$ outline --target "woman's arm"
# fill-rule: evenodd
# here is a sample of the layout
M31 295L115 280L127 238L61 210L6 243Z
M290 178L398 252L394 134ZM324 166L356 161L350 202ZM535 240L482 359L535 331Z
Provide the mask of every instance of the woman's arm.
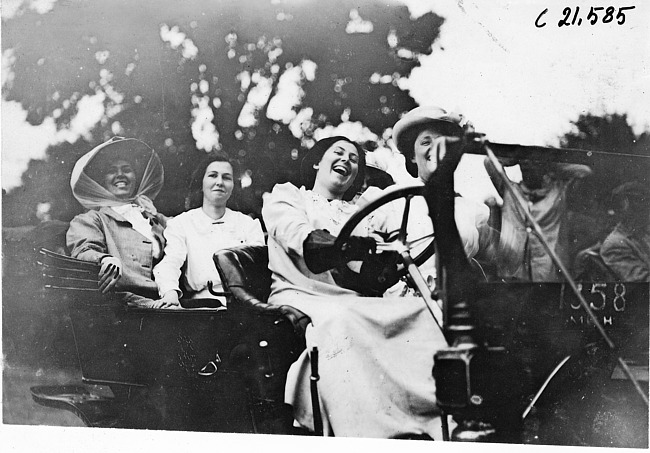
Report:
M316 229L309 222L304 202L298 189L290 183L276 185L265 201L262 212L269 235L290 255L303 257L308 268L315 273L320 273L332 268L337 265L353 260L361 259L375 249L375 242L372 238L351 236L348 243L349 247L344 253L334 248L335 237L326 230Z
M153 268L154 280L157 284L160 296L163 297L170 292L174 292L179 297L183 296L179 286L179 281L181 274L181 269L187 258L187 251L186 234L182 224L182 217L178 217L170 219L164 232L164 236L166 240L163 259ZM173 293L166 297L173 297Z
M492 162L486 157L484 160L484 166L489 176L491 181L495 187L499 195L503 197L506 191L505 185L498 173Z
M108 253L105 234L99 214L95 211L89 211L75 217L71 222L66 237L67 245L72 257L82 260L101 264L99 275L99 290L104 294L111 290L117 283L121 277L122 273L122 264L119 257L114 257Z
M102 258L112 256L108 253L105 235L103 229L102 223L96 211L88 211L88 212L78 215L71 221L66 237L67 246L71 256L78 259L95 263L100 263Z
M291 256L303 256L303 243L307 237L314 229L310 224L307 215L306 209L298 188L289 183L276 185L271 193L265 199L262 211L262 215L270 237Z

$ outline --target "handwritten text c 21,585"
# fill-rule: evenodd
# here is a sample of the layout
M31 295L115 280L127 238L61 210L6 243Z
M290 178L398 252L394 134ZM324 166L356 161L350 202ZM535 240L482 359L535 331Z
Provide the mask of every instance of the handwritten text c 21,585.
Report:
M600 23L604 24L608 24L612 23L620 25L624 24L626 20L625 12L635 9L635 6L625 6L617 8L613 6L604 7L602 6L592 6L587 14L580 12L580 7L576 6L574 10L570 7L565 7L562 12L557 23L557 27L574 26L579 26L584 24L596 25ZM547 7L538 15L535 21L536 28L544 28L547 24L547 20L549 11Z

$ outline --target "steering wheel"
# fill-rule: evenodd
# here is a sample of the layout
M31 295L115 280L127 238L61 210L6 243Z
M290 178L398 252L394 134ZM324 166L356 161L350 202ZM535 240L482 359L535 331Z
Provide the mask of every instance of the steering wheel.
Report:
M335 241L335 247L340 250L345 250L352 232L360 222L381 207L389 203L402 198L405 200L401 223L399 229L390 233L377 232L385 241L388 246L383 249L398 252L401 258L403 253L410 253L416 245L426 243L426 247L411 259L418 266L427 261L435 253L435 244L433 234L415 238L408 237L408 223L411 201L416 196L423 196L424 186L413 186L392 190L365 206L350 217L341 230ZM408 270L401 259L398 268L399 277L404 276Z

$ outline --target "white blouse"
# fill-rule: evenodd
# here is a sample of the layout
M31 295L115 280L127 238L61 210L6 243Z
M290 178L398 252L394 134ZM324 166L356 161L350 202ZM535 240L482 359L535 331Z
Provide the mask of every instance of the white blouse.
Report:
M192 291L191 298L214 298L207 289L207 281L212 281L214 291L223 291L220 278L213 261L213 254L218 250L239 245L265 245L264 235L259 221L241 213L227 209L223 217L216 221L203 212L201 207L183 213L169 220L164 233L166 242L164 258L154 267L153 274L161 297L169 291L174 290L182 296L179 284L182 268L183 272L182 278L186 289Z

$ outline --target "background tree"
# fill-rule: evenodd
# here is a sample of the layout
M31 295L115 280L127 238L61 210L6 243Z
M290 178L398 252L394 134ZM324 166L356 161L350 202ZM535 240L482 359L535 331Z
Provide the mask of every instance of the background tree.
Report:
M647 132L637 136L630 125L625 114L614 114L601 116L590 114L582 114L577 120L572 122L573 130L561 137L561 147L601 151L619 154L626 154L650 156L650 138ZM605 201L609 199L612 190L619 185L632 180L637 180L645 184L649 183L650 168L639 164L638 159L634 161L622 158L605 161L598 161L594 167L594 175L586 181L580 193L575 193L574 197L583 203L590 199Z
M23 185L3 196L5 226L33 223L36 204L50 202L54 217L67 220L80 211L67 182L76 159L112 135L138 137L153 146L160 154L167 173L166 184L157 201L160 210L173 215L183 210L183 200L193 165L202 153L218 147L243 161L245 186L239 201L243 211L259 213L261 194L277 182L296 181L299 159L317 129L350 122L368 138L382 142L384 131L395 123L401 113L415 107L402 81L418 63L418 55L429 53L443 19L430 13L412 21L405 5L364 0L352 4L346 1L261 2L191 0L179 2L113 0L80 4L59 2L46 16L28 12L3 24L2 47L14 49L13 85L3 93L5 99L19 101L28 113L28 121L35 125L53 117L59 131L75 131L82 99L99 99L104 110L96 126L73 143L61 139L47 150L47 161L33 161L23 176Z

